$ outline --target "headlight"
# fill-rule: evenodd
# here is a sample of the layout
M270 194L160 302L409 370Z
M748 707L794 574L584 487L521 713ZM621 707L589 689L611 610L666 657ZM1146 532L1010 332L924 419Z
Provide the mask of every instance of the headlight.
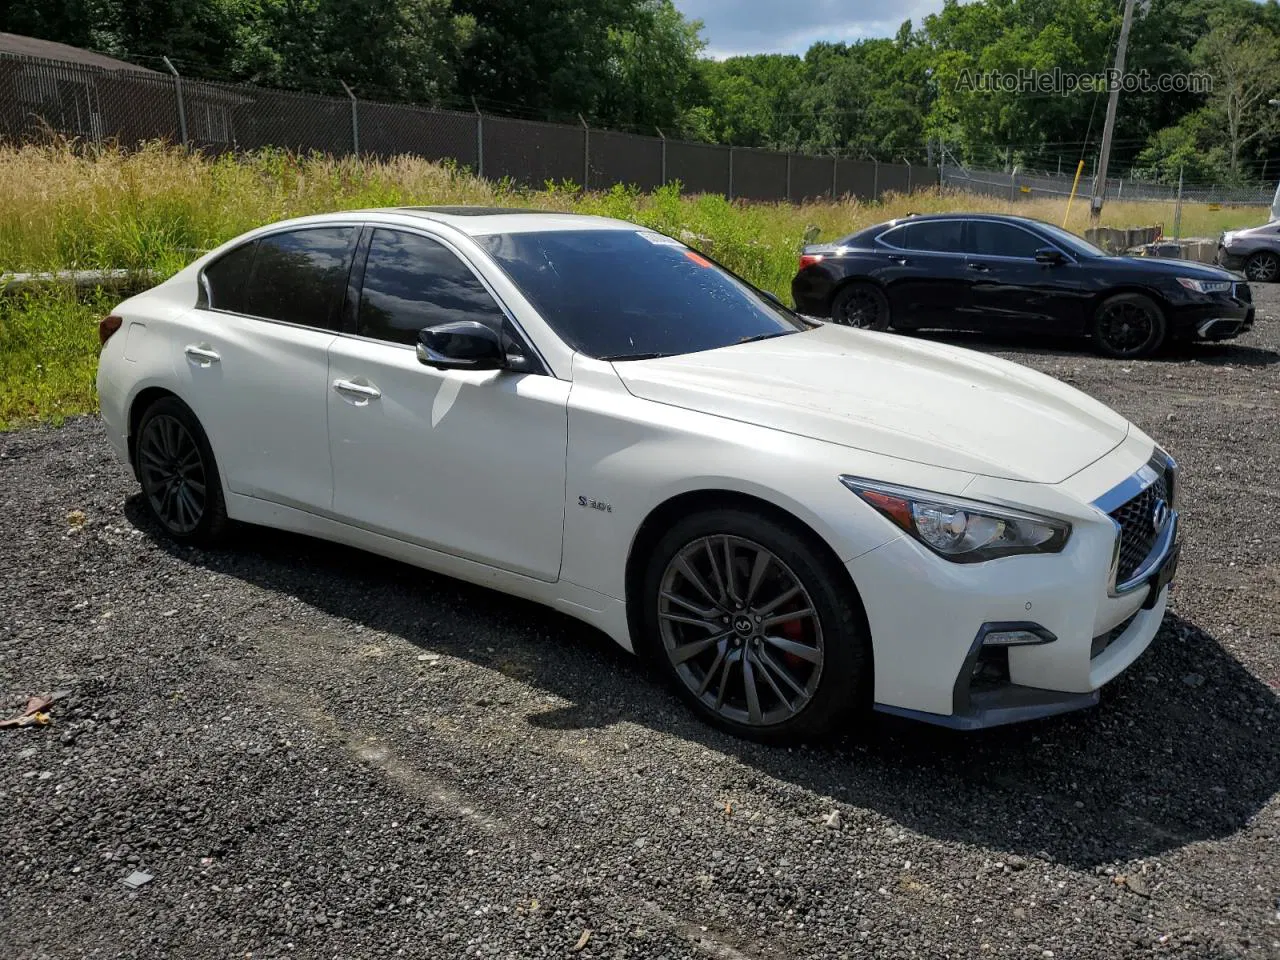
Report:
M1232 281L1215 281L1178 277L1177 282L1185 288L1201 294L1229 292L1232 286Z
M960 563L980 562L1008 555L1060 552L1070 536L1070 524L1062 521L906 487L878 483L843 475L840 480L849 489L908 534L945 559Z

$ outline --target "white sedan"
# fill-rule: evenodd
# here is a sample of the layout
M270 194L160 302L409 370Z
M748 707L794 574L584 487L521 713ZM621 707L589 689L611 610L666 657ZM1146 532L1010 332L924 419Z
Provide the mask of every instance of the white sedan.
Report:
M822 733L859 706L967 729L1056 714L1096 703L1099 689L1137 659L1158 632L1178 554L1177 466L1149 437L1099 402L1026 367L943 345L806 321L678 241L633 224L595 217L475 208L399 208L308 217L260 228L229 242L103 319L98 388L107 435L137 476L154 519L175 540L210 544L236 520L330 539L547 604L596 626L626 648L656 659L688 702L708 719L734 732L764 739Z

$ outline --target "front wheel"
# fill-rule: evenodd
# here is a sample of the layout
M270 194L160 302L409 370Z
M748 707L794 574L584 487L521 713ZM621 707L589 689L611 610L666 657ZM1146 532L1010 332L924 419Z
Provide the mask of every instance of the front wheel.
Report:
M1100 352L1111 357L1129 359L1153 355L1163 344L1166 337L1166 324L1164 316L1158 305L1148 297L1135 293L1122 293L1108 298L1097 308L1092 327L1093 339Z
M767 516L742 509L720 509L688 517L674 525L657 544L645 577L643 622L652 651L682 697L713 724L738 735L770 741L829 733L852 707L870 700L871 650L847 574L808 536Z
M875 284L864 282L853 282L840 289L832 302L831 319L834 323L867 330L884 331L890 327L890 312L889 303L884 293Z
M1245 264L1244 271L1247 279L1254 282L1274 282L1280 278L1280 257L1270 252L1260 251L1249 257Z

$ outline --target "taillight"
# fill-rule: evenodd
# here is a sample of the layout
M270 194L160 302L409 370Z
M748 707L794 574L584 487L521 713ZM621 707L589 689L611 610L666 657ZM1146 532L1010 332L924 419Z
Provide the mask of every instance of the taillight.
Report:
M802 254L799 259L799 270L803 270L819 263L825 258L822 254Z
M111 336L120 329L123 321L121 317L116 315L109 315L100 321L98 327L100 342L103 346Z

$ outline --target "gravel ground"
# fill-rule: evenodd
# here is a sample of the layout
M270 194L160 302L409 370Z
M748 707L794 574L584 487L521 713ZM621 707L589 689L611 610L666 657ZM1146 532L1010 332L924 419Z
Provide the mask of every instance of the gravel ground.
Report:
M649 673L590 629L543 609L353 551L267 531L246 531L231 548L212 554L168 545L145 519L133 480L112 457L95 419L0 436L0 706L6 714L34 693L68 688L48 727L0 731L0 951L6 958L92 956L753 957L1280 957L1280 710L1280 488L1280 286L1258 291L1263 319L1242 341L1129 364L1099 359L1073 343L998 344L955 338L1048 371L1112 404L1165 443L1185 467L1185 553L1171 612L1152 649L1088 713L966 736L880 717L835 743L786 750L743 743L705 728ZM139 868L155 878L135 892L121 882Z

